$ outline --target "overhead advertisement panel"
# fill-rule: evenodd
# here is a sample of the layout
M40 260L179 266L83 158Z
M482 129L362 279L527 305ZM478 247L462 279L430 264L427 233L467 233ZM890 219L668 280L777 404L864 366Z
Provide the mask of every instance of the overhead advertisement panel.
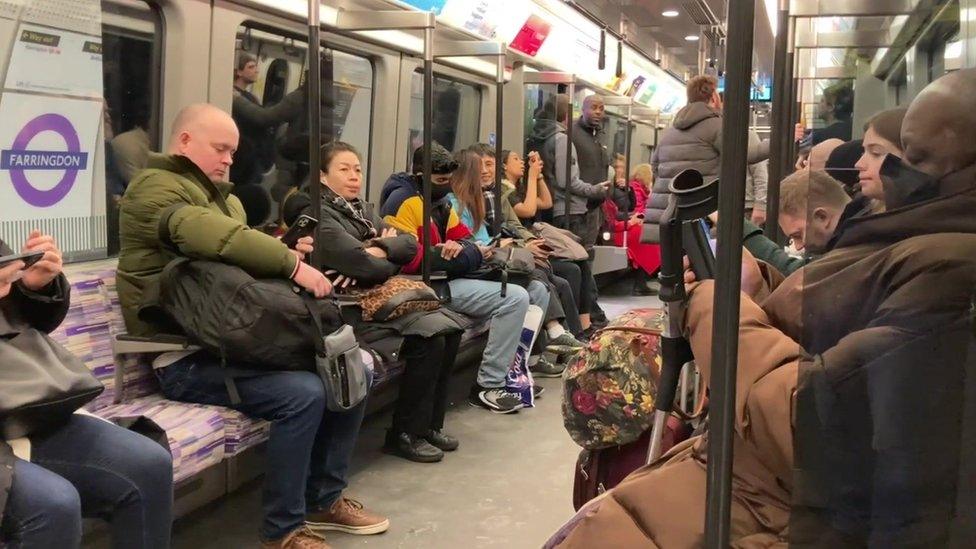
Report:
M632 97L637 103L669 113L674 111L684 103L684 88L678 80L628 46L623 47L622 76L616 76L617 40L607 35L605 70L598 69L600 28L578 12L558 0L537 0L533 2L522 0L406 0L405 4L437 13L439 22L473 33L485 39L507 42L510 48L527 56L550 69L572 73L591 84L613 92Z

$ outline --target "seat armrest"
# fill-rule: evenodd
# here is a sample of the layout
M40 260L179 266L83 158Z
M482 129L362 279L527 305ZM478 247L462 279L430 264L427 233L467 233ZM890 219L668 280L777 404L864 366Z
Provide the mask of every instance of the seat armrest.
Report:
M430 280L434 281L447 280L447 276L446 272L442 271L431 272ZM411 280L422 281L423 279L422 275L416 274L408 274L406 275L400 275Z
M124 401L124 366L119 357L132 354L156 354L177 351L193 351L202 350L199 346L190 344L189 340L184 336L169 334L161 334L151 337L143 337L121 334L114 337L112 343L115 360L115 368L113 376L115 387L114 403L120 403Z

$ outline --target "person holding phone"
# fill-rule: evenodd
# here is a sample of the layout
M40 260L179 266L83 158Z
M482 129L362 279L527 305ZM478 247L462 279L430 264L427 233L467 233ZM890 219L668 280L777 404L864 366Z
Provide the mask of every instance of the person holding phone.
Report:
M311 246L308 240L291 250L278 239L247 226L244 208L226 180L240 138L237 127L231 115L208 103L187 106L177 114L170 132L168 155L158 155L130 184L120 204L121 245L116 285L128 334L150 337L164 332L164 328L139 318L138 311L147 292L157 285L163 269L175 256L218 261L240 268L255 278L289 280L318 299L332 294L332 285L322 272L302 260ZM271 422L259 533L264 549L281 549L297 546L325 548L323 532L339 530L360 535L378 534L389 529L389 520L344 495L354 447L366 408L366 400L347 412L328 411L321 377L310 371L267 371L234 379L240 398L232 400L226 385L226 367L248 367L226 362L205 350L191 353L170 353L154 358L153 366L163 394L171 400L226 407Z
M354 327L357 336L393 362L397 354L406 363L391 425L387 432L384 451L415 462L437 462L443 459L444 453L458 449L459 441L443 431L447 402L448 381L459 346L462 330L455 318L441 310L426 312L414 312L383 322L359 321ZM380 218L371 204L360 199L363 181L361 159L357 150L347 143L336 141L322 144L320 178L322 196L320 212L313 212L310 197L305 193L294 194L283 206L286 222L301 212L306 216L318 217L317 239L329 243L329 252L318 267L333 277L336 288L369 288L382 284L400 272L416 255L419 243L413 235L399 232Z
M3 447L9 443L12 453L0 452L0 486L11 484L5 507L0 502L0 547L77 547L81 545L83 516L107 519L115 547L169 548L172 513L172 457L166 449L145 437L87 414L76 413L60 426L24 438L0 443ZM8 246L0 239L0 355L4 354L8 341L29 330L52 331L63 321L69 307L70 287L62 272L62 256L53 236L33 231L22 248L29 259L4 260L15 256Z

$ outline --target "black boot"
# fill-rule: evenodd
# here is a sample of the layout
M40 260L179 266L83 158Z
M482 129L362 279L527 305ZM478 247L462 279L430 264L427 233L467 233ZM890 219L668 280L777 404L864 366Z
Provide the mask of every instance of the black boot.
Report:
M429 443L425 438L407 433L403 432L397 433L391 429L387 431L386 440L383 449L384 452L399 456L414 462L429 463L438 462L442 460L444 456L443 452Z
M647 272L640 268L638 268L635 273L634 287L633 288L632 295L637 296L649 296L658 295L660 287L656 280L653 280Z
M441 430L431 430L423 437L426 441L435 447L445 452L454 451L459 447L459 442L456 438L446 434Z

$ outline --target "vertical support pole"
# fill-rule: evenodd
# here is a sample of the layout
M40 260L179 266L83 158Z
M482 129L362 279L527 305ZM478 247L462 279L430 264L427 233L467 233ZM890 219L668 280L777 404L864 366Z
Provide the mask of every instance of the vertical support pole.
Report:
M423 204L422 213L422 233L424 247L421 267L423 282L429 285L431 273L430 256L432 252L431 216L432 208L431 200L432 188L432 179L431 175L432 163L431 157L432 139L433 93L433 28L424 28L424 45L423 58L424 62L423 79L424 90L423 101L423 111L422 200Z
M569 100L568 104L567 125L566 129L567 145L565 168L565 175L563 192L564 196L564 229L569 230L570 226L570 222L569 218L571 209L570 208L571 195L569 191L570 187L573 145L574 116L573 107L573 101L575 93L575 83L571 82L567 84L567 91ZM557 114L558 112L558 100L557 102Z
M634 128L632 123L633 115L633 99L627 106L626 132L625 137L625 178L628 188L630 184L631 168L632 164L631 159L631 143L633 130ZM629 232L629 227L625 223L625 228L623 232L622 239L623 247L626 248L628 244ZM630 214L635 213L631 211Z
M716 286L714 298L714 328L712 347L713 364L710 385L712 399L708 455L705 530L705 547L712 549L729 548L733 450L739 319L744 193L748 144L749 102L753 50L754 0L730 0L728 7L728 40L721 168L722 179L719 192L719 215Z
M773 96L770 139L771 151L767 192L765 235L776 243L782 241L778 224L779 210L780 183L787 174L789 153L788 144L793 138L793 124L788 114L791 112L789 87L793 76L787 72L788 58L787 46L789 35L788 27L789 21L788 0L780 0L777 15L777 35L775 39L775 47L773 77Z
M320 7L319 0L309 0L308 11L308 74L306 84L307 88L308 114L309 180L311 184L311 196L313 208L316 218L321 214L321 186L318 182L320 166L321 106L321 64ZM324 243L315 238L312 256L312 264L318 268L323 264Z
M503 148L502 141L504 104L503 100L505 63L506 59L505 55L500 55L497 60L496 85L496 119L495 142L495 157L496 161L494 183L494 190L495 214L493 218L493 230L495 235L500 235L502 210L502 183L503 161L502 154Z

